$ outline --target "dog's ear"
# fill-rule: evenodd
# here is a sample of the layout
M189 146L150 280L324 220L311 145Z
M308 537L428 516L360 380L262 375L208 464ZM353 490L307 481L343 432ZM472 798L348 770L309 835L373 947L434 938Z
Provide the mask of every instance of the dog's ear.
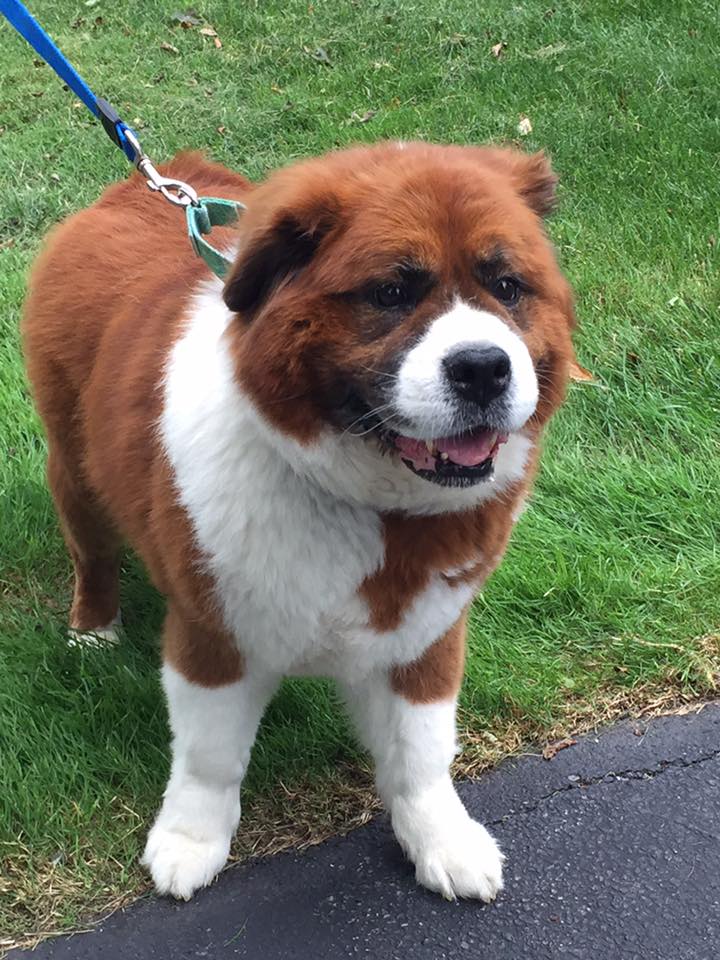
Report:
M291 206L273 212L266 223L254 227L245 237L237 258L226 280L223 297L230 310L243 314L249 319L255 315L278 287L298 274L312 259L322 241L332 228L336 220L334 204L328 199L307 205Z
M557 200L556 193L558 178L553 171L549 160L543 150L530 155L516 154L516 160L512 175L518 191L527 204L540 216L544 218L551 214L555 208Z
M556 205L556 191L558 180L547 156L542 150L530 155L514 149L492 148L480 148L483 161L493 169L508 176L516 191L532 210L543 218L552 213Z

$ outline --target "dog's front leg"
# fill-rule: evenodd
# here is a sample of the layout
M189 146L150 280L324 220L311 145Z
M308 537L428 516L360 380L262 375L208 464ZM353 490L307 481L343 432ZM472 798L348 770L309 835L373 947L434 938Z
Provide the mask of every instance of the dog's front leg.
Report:
M223 684L218 674L212 686L207 685L208 677L205 670L204 684L187 678L187 673L193 673L194 650L174 660L182 661L183 671L168 661L167 650L177 638L169 642L168 631L184 629L178 618L171 613L166 624L166 657L161 676L168 703L172 734L172 768L161 809L148 837L142 863L150 870L158 892L188 900L196 890L210 883L226 862L231 842L240 818L240 786L248 764L251 748L265 707L276 685L276 678L250 670L236 657L235 662L240 678ZM200 642L196 655L218 656L218 646ZM227 655L225 670L232 664L232 656Z
M395 835L416 868L417 882L449 899L461 897L491 901L502 888L502 854L489 832L469 816L451 783L450 766L456 751L455 721L457 692L461 681L464 644L464 624L462 620L416 662L404 668L379 673L345 687L346 699L364 740L375 759L378 791L390 814Z

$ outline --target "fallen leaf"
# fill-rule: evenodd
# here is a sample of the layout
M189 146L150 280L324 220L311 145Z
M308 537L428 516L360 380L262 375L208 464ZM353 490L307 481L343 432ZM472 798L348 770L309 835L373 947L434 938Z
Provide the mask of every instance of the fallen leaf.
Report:
M49 175L51 179L56 182L60 182L61 179L58 173L53 173Z
M350 121L355 122L362 124L366 123L372 119L377 113L377 110L369 109L360 115L355 111L351 114Z
M219 37L217 37L217 36L213 38L213 42L216 49L221 49L222 47L222 43Z
M570 360L569 373L570 379L576 382L594 382L595 379L592 373L591 373L583 367L575 360Z
M220 134L224 134L226 130L225 126L222 125L217 127L217 132Z
M673 307L680 301L680 297L678 295L674 295L667 303L668 307Z
M542 755L545 760L551 760L555 757L557 753L576 744L577 740L570 738L566 738L546 745L542 752Z
M171 53L175 55L179 54L179 49L168 42L164 41L160 43L160 49L166 52Z
M507 46L507 43L505 41L501 41L491 46L491 52L494 57L499 58L504 50Z
M530 134L533 129L532 124L529 118L525 115L521 115L520 120L517 127L518 133L522 136L526 136Z
M318 62L326 66L332 66L332 62L325 48L319 47L312 51L305 46L304 51L310 56Z
M217 37L217 33L214 28L210 26L206 26L199 31L201 35L211 37Z
M277 94L281 94L284 92L282 88L276 83L272 83L270 87L271 91Z

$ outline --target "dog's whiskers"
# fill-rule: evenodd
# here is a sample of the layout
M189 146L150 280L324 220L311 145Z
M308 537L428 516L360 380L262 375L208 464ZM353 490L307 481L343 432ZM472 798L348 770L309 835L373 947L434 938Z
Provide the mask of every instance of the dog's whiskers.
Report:
M363 364L360 366L365 370L372 373L379 375L388 380L398 381L400 379L398 374L393 373L386 371L379 370Z
M285 396L278 398L273 399L275 400L265 401L267 406L274 405L282 403L289 402L293 400L302 399L308 396L308 391L303 392Z
M387 417L374 424L366 430L360 433L350 433L351 436L359 438L368 435L379 428L392 419L393 415L392 413Z
M367 419L388 409L394 408L394 404L388 402L380 405L363 414L351 423L343 430L341 435L345 435L347 433L351 433L352 436L361 436L365 434L352 433L352 428L357 424ZM392 418L392 414L388 417L377 424L371 430Z

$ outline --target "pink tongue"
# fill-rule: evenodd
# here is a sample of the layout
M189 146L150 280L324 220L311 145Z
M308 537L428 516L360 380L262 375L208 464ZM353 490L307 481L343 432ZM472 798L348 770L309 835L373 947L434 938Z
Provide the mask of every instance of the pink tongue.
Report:
M497 433L489 431L485 431L468 437L442 438L436 441L437 448L441 452L447 453L450 460L457 464L464 466L473 466L482 463L490 454L495 444L497 437Z
M434 441L439 453L446 453L450 461L462 466L475 466L486 460L495 446L497 435L494 431L479 431L471 435L456 437L439 438ZM436 459L428 450L424 441L399 435L396 440L397 447L405 458L411 460L416 469L435 469Z

